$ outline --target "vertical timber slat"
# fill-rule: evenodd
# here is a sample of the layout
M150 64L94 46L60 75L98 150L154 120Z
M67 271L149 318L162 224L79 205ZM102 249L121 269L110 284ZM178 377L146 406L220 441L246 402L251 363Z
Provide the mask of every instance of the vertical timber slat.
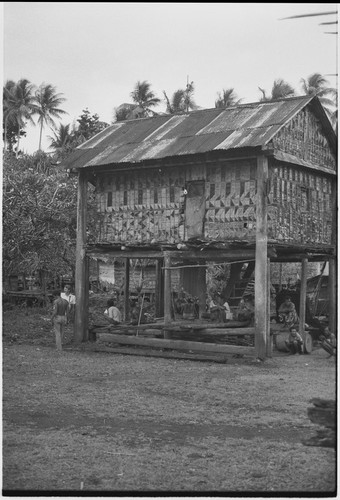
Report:
M170 268L171 264L171 258L169 252L164 252L164 322L168 324L171 320L171 272ZM164 338L168 338L168 332L164 329Z
M83 341L88 341L89 339L88 321L89 299L90 272L90 258L86 256L86 260L85 281L85 291L84 298L85 296L84 303L85 314L84 321L84 336Z
M335 333L337 325L337 265L336 258L329 258L329 328L331 332ZM332 212L332 233L331 242L336 250L337 245L338 225L338 217L337 194L337 181L333 180L331 188Z
M307 274L308 258L303 258L301 265L301 273L300 296L299 320L299 332L305 344L305 336L306 338L305 329L306 304L307 284Z
M268 159L263 154L257 158L257 186L256 209L256 250L255 254L256 258L255 267L255 349L256 357L260 359L265 359L267 351L267 335L268 323L267 318L268 312L267 287L268 289L267 276L268 271L267 252L267 191L268 169Z
M75 288L76 301L75 312L75 320L74 329L75 341L79 343L85 341L87 337L87 311L86 307L87 303L86 294L86 281L88 281L86 259L86 234L87 212L87 179L84 171L80 170L78 177L78 189L77 212L77 227L76 250Z
M155 295L155 302L156 316L159 317L163 316L164 313L163 308L163 289L164 287L162 277L162 262L159 258L156 261L156 274Z
M270 269L270 260L268 257L267 262L267 334L266 353L267 357L272 357L272 347L273 341L272 343L272 338L270 335L270 324L271 302L271 290Z
M332 333L336 333L336 323L337 325L336 318L336 279L337 276L336 271L336 258L330 258L329 261L329 328Z
M130 279L130 260L129 258L125 258L125 262L124 273L125 274L124 279L124 308L123 315L124 321L127 321L129 317L129 299Z

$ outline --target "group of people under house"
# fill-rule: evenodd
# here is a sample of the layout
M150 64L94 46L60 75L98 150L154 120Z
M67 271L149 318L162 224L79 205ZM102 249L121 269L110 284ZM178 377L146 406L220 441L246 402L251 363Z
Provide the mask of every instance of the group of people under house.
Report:
M254 294L246 290L235 313L232 312L228 303L219 292L215 292L207 304L210 320L217 322L226 322L235 319L248 325L254 325L255 317L255 313ZM61 350L66 325L74 321L76 298L71 292L71 287L66 285L63 292L59 294L58 290L54 293L55 299L53 304L52 323L54 326L57 350ZM282 324L285 329L289 330L289 335L285 343L288 349L291 354L303 354L304 350L304 343L299 331L299 317L296 311L295 305L291 299L291 296L287 293L284 298L277 311L277 320ZM336 337L326 326L319 338L320 346L331 356L336 354ZM122 322L122 315L116 304L116 299L110 298L107 302L107 307L104 312L105 316L111 324L117 325Z

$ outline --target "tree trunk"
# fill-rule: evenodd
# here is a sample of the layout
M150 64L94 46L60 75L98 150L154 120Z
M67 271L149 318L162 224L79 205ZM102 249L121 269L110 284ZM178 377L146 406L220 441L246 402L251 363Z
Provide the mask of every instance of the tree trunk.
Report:
M20 134L20 125L19 123L18 128L17 144L16 153L16 159L18 156L19 150Z
M40 132L39 141L39 145L38 149L40 152L41 148L42 132L43 128L43 122L41 122Z

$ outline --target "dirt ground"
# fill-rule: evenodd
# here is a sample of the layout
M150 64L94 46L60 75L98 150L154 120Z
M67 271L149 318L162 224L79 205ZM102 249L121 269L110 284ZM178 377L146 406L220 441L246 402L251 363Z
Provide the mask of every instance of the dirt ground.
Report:
M77 346L72 341L72 329L68 330L66 347L60 355L55 349L53 334L46 311L34 309L28 312L13 310L3 312L3 494L23 493L88 494L94 496L110 492L114 494L200 494L213 495L289 493L291 497L303 494L336 496L336 452L331 448L305 446L301 441L316 434L317 426L307 418L310 398L336 399L336 360L320 349L314 349L311 355L277 355L262 363L250 358L228 358L225 363L147 357L93 351L93 344Z

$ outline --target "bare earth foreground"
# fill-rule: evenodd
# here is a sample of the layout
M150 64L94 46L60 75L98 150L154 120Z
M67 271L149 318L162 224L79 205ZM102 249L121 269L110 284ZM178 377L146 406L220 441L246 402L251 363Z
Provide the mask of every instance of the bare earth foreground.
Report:
M307 414L310 398L335 399L336 381L336 362L320 349L315 349L311 355L277 355L263 363L247 358L230 357L223 363L136 356L92 351L94 346L79 346L69 343L61 354L56 353L50 324L41 312L34 310L27 317L15 311L4 311L3 319L3 494L51 493L93 494L112 492L113 496L120 494L224 494L274 494L278 492L286 496L321 495L331 497L336 495L336 454L334 449L302 445L302 440L316 434L317 426L309 421Z

